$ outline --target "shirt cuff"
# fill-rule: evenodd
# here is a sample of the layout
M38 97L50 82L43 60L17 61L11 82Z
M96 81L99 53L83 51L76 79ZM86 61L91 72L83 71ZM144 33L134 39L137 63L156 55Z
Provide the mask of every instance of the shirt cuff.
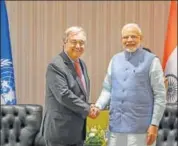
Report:
M95 106L99 108L101 110L102 110L102 106L98 103L96 103Z
M159 122L160 123L157 119L152 119L151 125L159 126Z

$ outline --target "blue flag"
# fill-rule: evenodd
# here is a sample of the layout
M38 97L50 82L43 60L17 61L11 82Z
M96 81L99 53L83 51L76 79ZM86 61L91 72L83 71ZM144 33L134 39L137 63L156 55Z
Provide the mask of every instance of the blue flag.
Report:
M3 0L4 1L0 1L1 9L1 104L16 104L15 84L14 77L14 73L12 57L11 48L10 38L9 29L8 19L6 7L5 1Z

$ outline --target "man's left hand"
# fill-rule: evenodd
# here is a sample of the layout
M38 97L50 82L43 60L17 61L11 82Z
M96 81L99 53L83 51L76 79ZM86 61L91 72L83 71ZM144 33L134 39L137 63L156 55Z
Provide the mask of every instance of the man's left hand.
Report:
M152 145L155 141L157 137L158 133L158 127L154 125L150 125L147 131L147 145Z

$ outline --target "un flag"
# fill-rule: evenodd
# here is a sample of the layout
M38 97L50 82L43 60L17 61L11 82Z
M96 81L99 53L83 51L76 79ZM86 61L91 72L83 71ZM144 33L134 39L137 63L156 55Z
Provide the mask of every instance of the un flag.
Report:
M1 104L8 104L13 105L11 104L16 104L16 103L15 84L14 75L13 63L11 50L11 46L9 30L8 18L7 13L5 1L3 0L4 1L0 1L1 9Z

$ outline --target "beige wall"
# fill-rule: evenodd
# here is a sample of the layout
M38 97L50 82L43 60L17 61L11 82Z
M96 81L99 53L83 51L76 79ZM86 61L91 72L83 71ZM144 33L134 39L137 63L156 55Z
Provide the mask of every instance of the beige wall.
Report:
M117 52L121 51L120 34L122 26L126 23L131 22L135 22L139 24L144 34L144 45L149 48L161 58L163 54L165 31L166 31L169 7L169 1L144 1L133 1L135 2L127 1L123 2L119 1L114 1L110 2L106 1L75 1L77 2L71 1L66 2L64 1L21 1L7 1L7 7L9 16L14 66L15 67L16 87L16 92L18 99L18 103L23 103L44 104L45 88L45 73L48 62L57 54L62 50L62 38L64 30L68 27L74 25L80 25L86 30L88 37L87 48L85 53L82 58L85 60L88 67L89 75L91 79L91 101L95 102L99 95L101 90L102 84L110 58Z

